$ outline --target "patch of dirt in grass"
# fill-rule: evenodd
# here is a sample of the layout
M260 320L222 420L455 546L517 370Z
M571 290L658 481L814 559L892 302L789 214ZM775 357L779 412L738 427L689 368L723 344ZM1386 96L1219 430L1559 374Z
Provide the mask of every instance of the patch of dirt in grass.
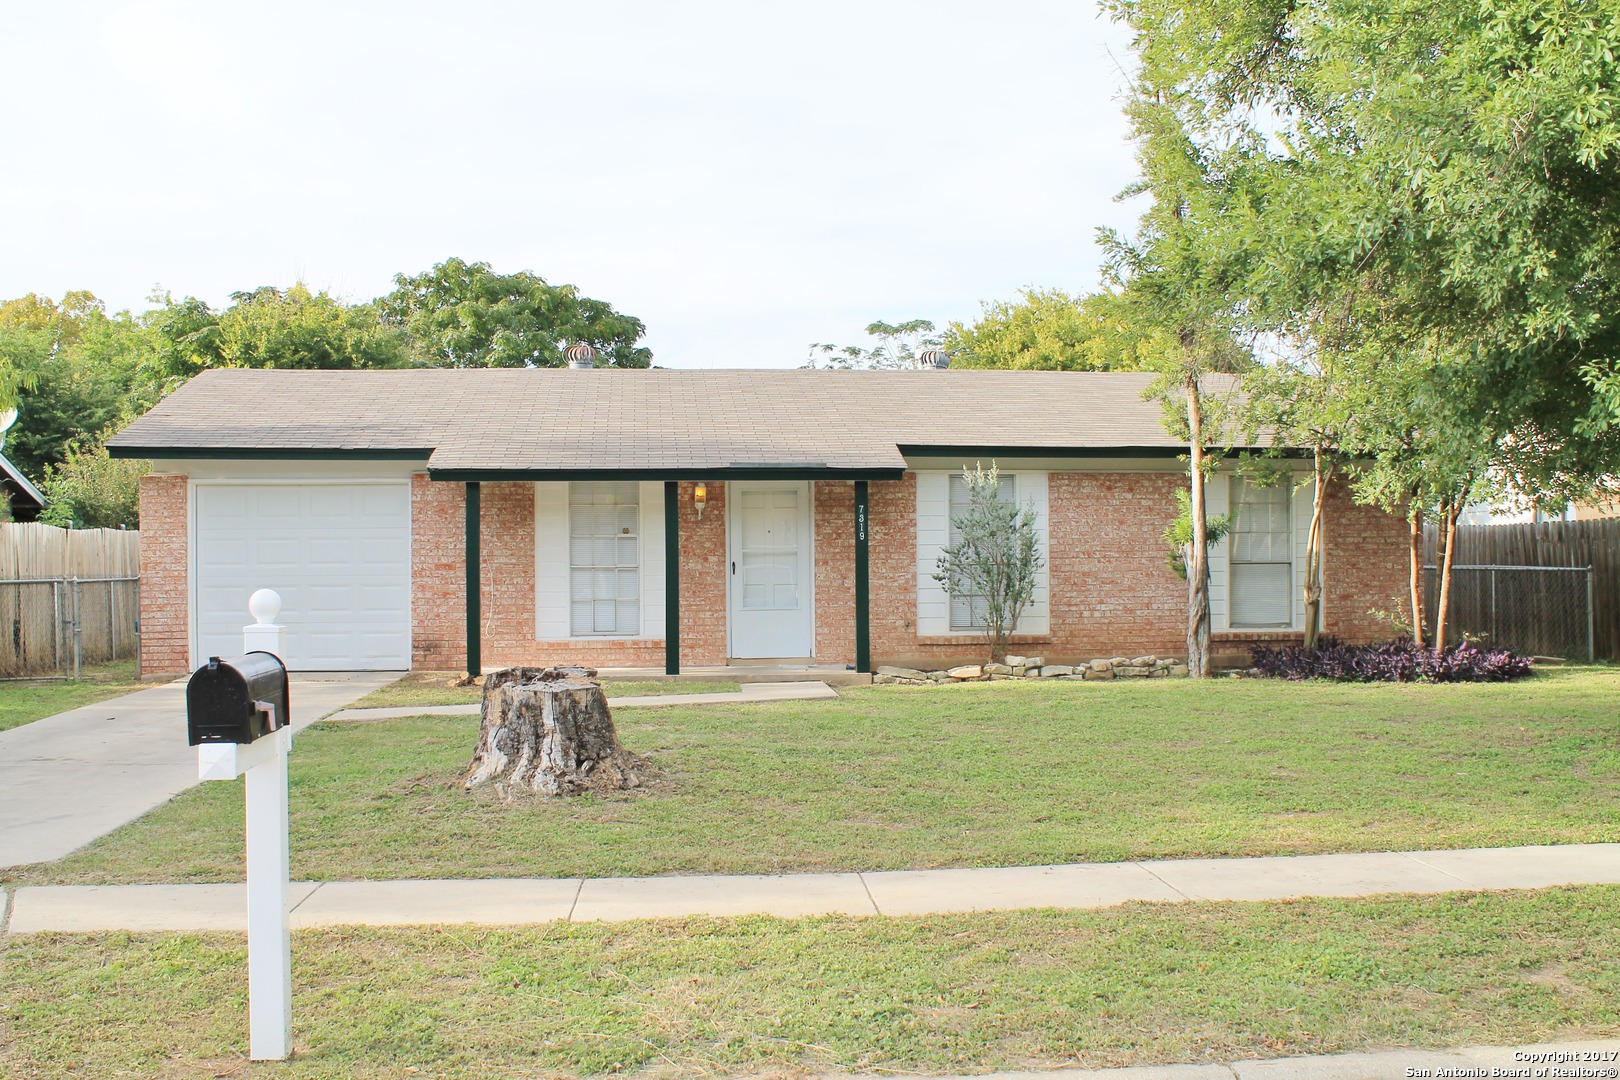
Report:
M1590 993L1590 989L1569 977L1567 965L1556 962L1548 962L1524 974L1525 981L1534 985L1546 987L1565 994L1582 995Z

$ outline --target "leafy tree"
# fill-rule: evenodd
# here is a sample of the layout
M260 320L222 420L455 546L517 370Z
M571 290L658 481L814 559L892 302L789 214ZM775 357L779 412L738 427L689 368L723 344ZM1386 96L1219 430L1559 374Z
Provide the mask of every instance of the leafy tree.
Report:
M150 470L150 462L110 457L104 445L104 438L83 449L69 449L64 462L48 466L41 489L48 502L40 517L41 522L64 527L99 528L139 527L139 479Z
M1250 174L1253 148L1241 143L1215 154L1206 154L1188 136L1164 92L1145 79L1139 83L1129 107L1142 177L1126 194L1152 193L1154 203L1142 216L1136 235L1128 240L1106 229L1101 235L1112 278L1126 289L1131 309L1175 344L1153 358L1157 377L1148 392L1166 404L1166 428L1187 442L1191 536L1185 552L1189 598L1186 642L1190 677L1210 675L1209 525L1205 496L1206 480L1215 463L1207 451L1224 440L1233 415L1235 382L1218 378L1253 368L1253 356L1240 342L1243 284L1249 271L1246 246L1233 240L1240 223L1252 217L1258 188Z
M564 351L571 343L584 342L596 347L600 358L615 367L646 368L651 364L651 351L636 344L646 332L642 321L616 312L609 303L581 296L573 285L554 286L528 271L499 275L486 263L451 258L418 275L396 275L394 291L375 301L386 326L397 327L409 336L412 362L431 367L560 367L565 365Z
M102 311L102 303L88 292L69 292L60 303L34 293L0 303L0 410L16 406L22 393L36 387L41 370L77 339L83 316Z
M1188 579L1188 564L1195 539L1190 491L1179 489L1176 493L1178 512L1166 528L1163 536L1169 548L1169 567L1184 580ZM1232 513L1207 517L1205 526L1207 543L1211 545L1218 544L1230 533L1234 520Z
M107 426L133 417L156 400L156 393L140 371L150 351L147 333L126 311L109 317L101 301L88 292L71 292L59 304L33 295L0 304L0 353L28 373L27 385L19 387L15 403L19 410L18 421L6 437L6 455L37 483L48 465L61 462L71 444L91 439Z
M0 410L17 407L23 394L37 386L40 372L49 361L54 350L49 332L27 326L11 325L0 322Z
M955 367L1095 371L1152 371L1174 348L1174 343L1161 329L1144 325L1126 297L1106 291L1076 298L1061 290L1025 288L1018 300L985 303L980 318L970 326L952 321L941 339Z
M1620 463L1620 23L1613 1L1555 6L1539 0L1333 0L1306 6L1259 0L1110 0L1109 8L1133 28L1143 81L1199 160L1226 166L1240 154L1252 188L1265 194L1221 226L1225 245L1248 258L1235 305L1252 327L1285 332L1338 327L1355 358L1349 380L1328 376L1293 422L1322 432L1340 390L1370 409L1366 432L1340 432L1375 463L1356 477L1358 495L1410 513L1418 537L1424 510L1438 513L1447 533L1467 492L1503 481L1538 503L1583 490ZM1443 567L1437 633L1445 622L1449 575Z
M1448 621L1455 532L1462 510L1472 499L1493 494L1501 482L1491 468L1497 452L1495 438L1478 422L1479 408L1471 402L1447 391L1445 383L1435 378L1435 368L1445 364L1420 345L1399 344L1380 333L1371 336L1369 347L1379 355L1359 358L1356 369L1363 377L1347 381L1341 389L1348 409L1355 413L1356 422L1346 427L1341 449L1352 459L1357 498L1393 512L1405 512L1409 523L1409 584L1414 640L1420 646L1424 640L1423 523L1426 514L1438 520L1444 553L1439 567L1439 591L1433 623L1435 648L1442 648Z
M918 355L924 350L940 346L942 340L936 333L935 323L926 319L911 319L893 325L880 320L866 326L866 333L876 339L876 344L868 347L854 346L838 346L827 343L812 343L805 368L896 370L916 368Z
M1325 507L1330 487L1348 463L1342 447L1358 417L1353 403L1361 386L1349 385L1363 375L1346 352L1346 340L1327 319L1311 319L1302 326L1283 326L1296 332L1281 339L1282 352L1270 363L1257 368L1245 378L1244 426L1270 432L1273 456L1303 447L1311 452L1312 515L1307 530L1303 576L1304 648L1315 649L1322 632L1322 594L1324 586Z
M408 361L406 336L397 328L383 323L373 305L349 305L323 291L313 292L300 282L284 290L269 286L232 294L232 305L216 314L206 303L191 297L176 301L168 295L160 296L161 306L146 317L156 347L149 367L169 387L210 368L355 369L397 367Z
M975 612L982 612L990 662L1006 655L1006 646L1022 612L1032 598L1036 579L1043 562L1038 546L1038 523L1034 510L1001 497L999 471L994 461L988 471L978 465L963 472L969 499L968 511L953 521L961 539L941 552L935 577L952 595L973 597Z

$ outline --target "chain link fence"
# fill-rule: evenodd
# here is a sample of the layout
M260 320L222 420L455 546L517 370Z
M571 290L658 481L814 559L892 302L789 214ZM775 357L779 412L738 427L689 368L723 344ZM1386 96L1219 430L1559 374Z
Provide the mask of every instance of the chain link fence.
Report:
M139 649L139 578L131 577L73 577L0 580L0 678L23 678L54 674L78 679L83 666L136 657Z
M1573 567L1471 564L1453 566L1446 645L1452 645L1466 638L1508 648L1521 655L1552 656L1588 662L1595 658L1594 605L1594 577L1591 567ZM1425 566L1427 622L1432 623L1438 608L1438 575L1436 566Z

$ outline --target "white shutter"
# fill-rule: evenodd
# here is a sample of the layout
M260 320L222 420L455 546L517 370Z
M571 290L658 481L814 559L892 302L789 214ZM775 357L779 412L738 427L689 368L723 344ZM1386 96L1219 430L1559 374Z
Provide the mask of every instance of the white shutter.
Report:
M1209 590L1212 631L1222 632L1232 629L1231 603L1231 587L1229 557L1231 544L1228 538L1223 537L1221 541L1209 547ZM1228 513L1230 506L1230 489L1234 481L1228 474L1217 474L1208 478L1205 487L1205 502L1207 519Z
M640 483L641 529L641 623L639 636L647 638L662 638L665 634L665 513L664 484L659 481L645 481Z
M950 633L949 598L942 584L934 579L939 556L949 542L949 473L941 471L917 472L916 493L917 566L917 633L921 636L937 636Z
M1310 523L1314 507L1314 478L1309 474L1295 474L1292 479L1296 485L1292 498L1294 545L1294 577L1292 602L1293 626L1304 627L1304 592L1307 564L1307 552Z
M541 641L557 641L570 637L570 546L568 483L542 482L535 485L535 526L536 640Z

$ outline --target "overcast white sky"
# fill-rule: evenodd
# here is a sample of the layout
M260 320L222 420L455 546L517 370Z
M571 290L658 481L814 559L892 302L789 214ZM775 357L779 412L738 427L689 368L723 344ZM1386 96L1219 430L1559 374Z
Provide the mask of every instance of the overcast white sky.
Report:
M1096 226L1130 227L1136 210L1113 199L1134 173L1119 102L1126 37L1086 0L932 0L805 3L580 2L156 3L10 4L0 28L0 92L10 153L0 176L0 297L88 287L115 308L142 308L154 286L224 304L232 291L301 280L356 300L386 292L396 271L416 272L452 254L569 283L645 321L656 364L681 367L798 366L810 342L866 343L862 328L873 319L972 319L981 301L1009 297L1023 284L1085 290L1097 285Z

